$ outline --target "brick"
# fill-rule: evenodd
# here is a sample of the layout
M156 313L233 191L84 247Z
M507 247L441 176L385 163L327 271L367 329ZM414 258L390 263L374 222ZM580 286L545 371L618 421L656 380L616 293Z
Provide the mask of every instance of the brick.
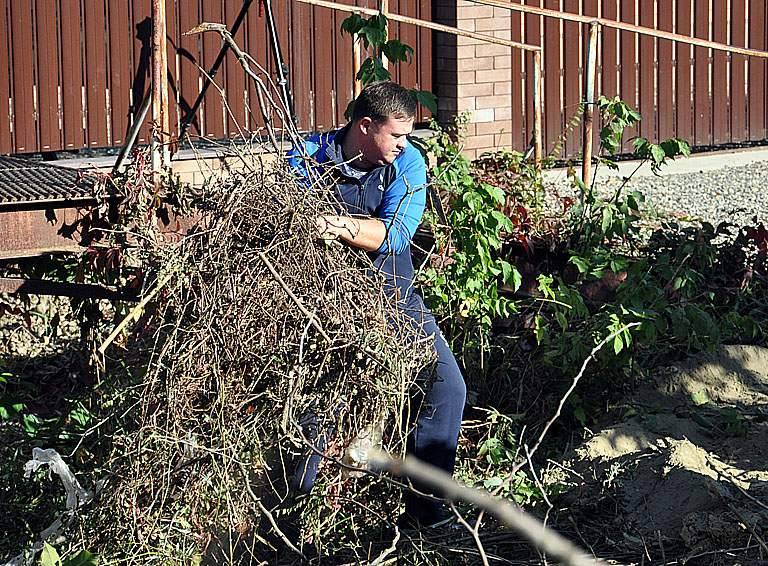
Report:
M456 113L458 105L456 98L448 97L438 97L438 109L440 113L444 111L450 113Z
M459 67L459 63L455 60L451 59L447 59L442 57L438 57L435 61L435 70L440 71L455 71ZM490 61L493 61L492 57Z
M471 45L467 45L456 48L456 58L460 60L463 59L472 59L476 58L476 47Z
M475 32L476 28L475 19L469 19L457 21L455 27L462 30L466 31Z
M457 5L456 11L457 19L459 21L472 19L473 20L484 18L492 18L494 13L494 8L491 6L482 6L474 4L475 5Z
M501 18L490 17L490 18L475 19L475 27L476 31L481 32L509 29L509 23Z
M476 98L476 109L495 108L512 105L511 95L493 95L489 96L481 96Z
M471 37L461 36L454 36L456 39L456 43L459 47L466 46L472 46L483 45L485 42L482 40Z
M472 70L464 71L461 70L456 73L455 78L456 83L460 85L465 84L469 84L475 82L476 78L476 71Z
M487 43L476 49L477 54L483 56L510 56L518 50L508 46Z
M501 30L497 30L490 33L494 37L501 39L511 40L511 29L503 29Z
M503 121L493 120L495 121L475 124L475 133L479 135L492 134L498 134L511 131L511 120Z
M511 15L512 11L508 9L504 8L496 7L494 9L494 17L497 18L504 18L511 19Z
M502 72L503 73L493 70L478 70L475 74L475 83L494 83L503 80L507 80L507 74Z
M494 136L494 144L497 148L508 147L512 145L512 137L511 133L499 133Z
M489 108L485 109L478 110L473 113L471 121L475 123L493 122L495 117L494 109Z
M457 96L488 96L494 94L494 83L480 83L478 84L470 84L457 86Z
M481 136L468 136L465 143L465 149L472 149L485 148L492 147L494 142L494 135L483 135Z
M472 150L463 149L462 153L465 157L471 161L477 159L478 154L477 150L472 149Z
M476 97L457 97L457 111L473 110L477 109L476 108Z
M476 57L471 59L463 59L457 61L457 67L459 71L474 70L485 70L492 69L494 64L494 57Z
M455 98L458 94L458 87L455 83L447 82L442 83L437 83L433 86L433 90L435 94L439 97L448 97Z
M503 81L497 82L493 84L493 94L497 95L504 94L511 94L512 90L512 80L508 81Z
M511 68L512 64L512 60L511 56L507 55L500 56L494 56L494 69L507 69Z
M512 116L512 109L511 105L507 106L494 108L494 118L496 121L503 120L510 120ZM515 112L522 113L522 108L518 108Z

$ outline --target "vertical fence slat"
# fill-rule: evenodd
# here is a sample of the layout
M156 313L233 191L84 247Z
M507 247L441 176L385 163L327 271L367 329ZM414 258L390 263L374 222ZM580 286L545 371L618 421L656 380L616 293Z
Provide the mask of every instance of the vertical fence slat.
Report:
M84 11L85 24L87 73L86 79L87 91L87 114L88 146L93 147L105 147L109 145L108 141L106 123L107 62L104 32L106 24L106 17L103 2L95 2Z
M345 12L335 12L334 24L336 39L335 67L336 85L336 111L335 120L337 125L345 122L344 113L347 105L354 95L353 58L353 48L352 39L348 33L341 34L341 24L350 14ZM343 4L354 5L354 0L342 0ZM415 59L413 65L418 65Z
M313 111L312 62L307 55L311 48L311 35L308 31L312 25L312 10L310 6L298 3L294 3L292 7L292 17L291 21L292 29L295 30L294 40L291 45L291 51L293 64L291 66L292 82L297 115L300 129L307 131L314 131L316 122Z
M388 29L389 37L393 39L397 38L402 40L402 34L405 27L398 22L390 21ZM402 83L402 73L404 70L398 65L394 65L390 64L389 69L394 82L398 83ZM400 0L389 0L388 6L391 13L403 13L403 8L407 1L403 0L402 7ZM374 8L378 6L373 5Z
M525 65L528 58L533 56L521 50L512 50L511 55L511 116L512 142L513 146L525 150L528 145L529 137L527 137L524 117L525 105L529 90L526 85L525 76ZM519 42L523 41L522 28L522 13L514 11L510 14L511 40ZM513 3L519 4L522 0L512 0Z
M566 124L578 113L581 100L581 57L580 53L581 37L581 24L565 21L563 25L564 65L564 86L563 90L564 96L563 106L564 112L564 120ZM580 128L575 128L566 135L565 154L569 156L579 152L581 144ZM565 12L579 14L579 0L563 0L563 8Z
M613 97L619 94L618 81L618 58L617 54L618 42L618 33L615 29L603 27L601 31L601 63L602 71L600 74L601 85L599 92L607 97ZM611 20L619 20L619 17L616 0L604 0L602 8L602 17Z
M534 111L533 102L534 84L533 53L525 53L525 97L524 95L526 127L525 132L526 145L531 138L534 130ZM540 31L541 17L530 14L525 14L525 35L524 42L533 45L541 45L541 35ZM542 0L526 0L524 4L540 7L542 6Z
M221 91L226 84L227 66L222 64L213 80L213 84L208 89L203 103L204 109L204 119L205 137L213 139L222 139L225 134L225 122L226 118ZM206 74L215 62L222 45L222 40L219 34L214 32L204 32L202 36L202 67ZM202 21L207 22L223 23L223 7L221 3L209 0L202 0Z
M642 117L639 130L641 135L653 141L657 136L655 125L656 121L655 94L655 78L657 70L655 55L655 40L652 36L640 35L639 40L639 51L638 55L639 65L638 72L639 104L638 108ZM654 28L655 9L653 0L645 0L640 2L639 25Z
M748 103L749 119L749 138L753 140L763 140L766 136L766 96L760 93L766 93L766 60L762 59L750 58L749 63L749 90L750 94ZM750 0L749 9L749 19L750 23L749 36L749 48L764 50L767 46L766 41L766 3L762 0Z
M14 147L11 126L12 122L9 102L12 88L12 71L10 63L9 40L10 38L8 33L3 33L0 39L0 153L9 153L13 151ZM0 29L5 30L10 30L10 21L8 17L8 4L11 0L0 0Z
M730 141L730 114L728 84L728 66L729 54L720 50L714 50L712 54L713 60L711 85L713 96L712 106L713 120L713 143L718 144ZM728 5L727 0L712 0L713 34L713 40L720 43L728 43Z
M245 24L247 39L247 49L249 54L265 69L269 69L268 52L268 46L266 24L263 17L260 16L258 1L255 1L247 15ZM258 98L255 85L252 80L247 79L247 98L248 130L253 133L264 126L263 120L258 105Z
M227 112L226 120L227 126L226 132L228 136L239 136L242 129L243 133L246 124L245 105L245 80L244 71L236 57L229 51L226 58L226 80L225 85L226 99L230 112ZM225 13L224 22L227 27L231 29L242 7L242 0L226 0L225 5ZM245 36L245 28L241 25L233 39L241 49L246 49ZM253 9L258 10L258 1Z
M418 69L418 83L417 88L432 92L432 58L433 54L432 47L432 34L431 30L424 28L420 28L417 47ZM432 7L430 0L421 0L419 4L419 18L428 21L432 21ZM428 121L432 116L428 109L422 107L420 110L420 121Z
M179 70L180 76L177 80L179 85L179 108L183 121L191 108L199 92L199 73L197 65L200 60L200 35L194 35L188 36L182 35L200 23L200 18L197 1L191 2L187 1L183 9L178 9L180 38L178 46ZM204 133L199 111L191 121L188 133L191 139Z
M712 143L712 105L709 84L710 60L710 50L706 48L694 47L694 129L695 133L694 140L696 145L708 145ZM709 11L698 8L694 13L694 33L696 37L708 39L709 33L710 16Z
M33 28L32 21L32 0L14 0L10 3L11 11L11 19L13 30L11 40L11 51L13 74L13 110L16 146L14 151L22 153L37 151L36 127L34 99L35 89L33 72L34 64L32 57Z
M132 85L132 111L134 115L138 112L144 97L151 87L151 7L150 0L132 0L131 13L131 32L133 40L132 61L133 70ZM137 143L148 144L150 140L150 131L151 113L147 117L139 131Z
M109 53L110 63L109 67L110 77L109 81L111 106L112 145L122 145L125 140L125 136L130 126L131 98L133 71L130 57L125 57L132 51L132 43L129 8L127 2L108 2L109 20Z
M675 42L675 48L676 65L675 72L675 132L677 136L692 142L694 137L692 98L693 92L693 84L691 76L693 59L692 58L692 46ZM676 23L675 32L682 35L691 35L693 19L691 8L691 0L677 0L676 11Z
M280 39L281 51L286 64L290 66L290 60L291 46L294 39L294 33L300 33L301 28L291 28L291 22L290 15L291 3L285 2L279 8L274 7L277 31ZM277 77L273 66L272 76Z
M312 28L312 38L313 48L312 53L317 63L313 78L314 85L317 129L324 131L332 128L335 121L331 100L334 96L332 74L328 72L324 65L333 60L334 51L332 38L334 37L332 15L329 10L322 8L314 8L314 24Z
M620 35L620 96L627 104L634 108L638 108L637 91L636 39L636 34L622 31ZM627 23L636 23L635 0L620 0L620 21ZM632 146L626 140L630 139L638 134L637 128L628 128L624 135L624 151L632 152Z
M172 137L178 135L178 127L179 119L178 108L176 103L178 86L177 81L177 71L175 51L175 47L178 43L179 34L177 12L178 5L176 0L166 0L166 23L167 45L167 60L168 66L167 70L168 80L169 114L169 123L170 133Z
M661 139L667 139L674 136L673 76L676 70L673 59L673 42L666 40L658 40L657 44L658 54L658 67L657 71L658 81L657 106L657 136ZM658 29L669 32L673 31L673 0L658 0Z
M417 66L414 64L402 63L397 65L400 69L399 83L407 88L415 88L418 82ZM416 48L418 35L416 27L412 25L406 25L404 24L400 26L399 40L406 44ZM413 17L417 17L417 6L418 0L400 0L398 13L402 15Z
M748 139L746 123L747 115L747 109L745 93L746 71L746 57L732 53L731 62L731 84L730 97L731 119L731 141L740 142ZM731 44L744 47L746 43L746 23L745 19L746 9L745 0L731 0Z
M544 18L544 50L543 54L544 76L544 111L542 116L544 123L544 135L543 140L545 153L555 144L563 131L564 123L560 93L560 88L563 65L561 58L561 21L553 18ZM559 10L560 0L545 0L544 8ZM527 95L532 96L532 90L528 89Z
M58 150L61 146L61 140L59 124L59 103L58 96L59 74L57 19L56 11L58 3L54 0L37 0L35 24L37 36L36 41L36 61L38 81L38 121L40 145L40 151Z
M62 98L63 147L70 150L79 149L85 145L85 134L83 126L83 106L82 102L83 74L83 62L81 40L81 0L61 0L60 23L62 70L61 90Z

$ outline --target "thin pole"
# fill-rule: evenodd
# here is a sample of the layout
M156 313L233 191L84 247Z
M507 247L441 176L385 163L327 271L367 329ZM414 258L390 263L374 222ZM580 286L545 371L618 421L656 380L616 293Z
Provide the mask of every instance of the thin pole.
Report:
M138 134L147 116L153 98L151 92L147 92L144 97L142 104L138 112L134 117L134 121L130 129L126 140L120 151L112 170L113 174L119 173L122 169L123 163L126 157L132 149Z
M450 34L473 38L486 42L534 52L541 50L540 46L531 45L523 43L506 40L488 35L459 29L455 27L435 23L428 21L391 13L388 16L390 21L395 21L444 32ZM332 9L345 12L373 15L379 14L379 10L348 5L339 4L325 0L294 0L301 3Z
M389 0L379 0L379 10L382 15L384 15L388 20L389 16ZM389 62L386 55L382 54L382 63L385 69L389 69ZM388 26L387 24L386 35L386 39L388 39Z
M543 155L543 130L542 125L543 103L544 98L543 93L543 84L542 61L541 52L537 51L533 53L534 59L534 153L534 160L537 167L541 167Z
M207 73L201 90L191 108L184 117L180 125L178 139L180 144L183 140L189 127L205 97L205 95L217 73L219 68L224 60L229 47L229 43L224 42L215 61ZM234 37L242 23L253 0L244 0L241 9L236 18L229 33Z
M593 123L595 99L595 92L597 57L597 43L600 26L598 22L592 22L589 27L589 38L586 55L583 112L583 151L582 180L584 184L588 186L590 182L593 146Z
M152 0L152 107L153 133L151 141L152 151L152 169L155 176L155 184L159 183L160 176L157 174L167 162L168 152L167 136L169 131L168 90L167 67L166 23L165 0Z
M739 47L706 40L617 21L569 13L528 5L512 3L508 0L469 0L474 3L504 8L515 11L563 20L588 24L597 23L602 26L668 40L676 41L681 43L754 57L768 58L768 51L763 51Z

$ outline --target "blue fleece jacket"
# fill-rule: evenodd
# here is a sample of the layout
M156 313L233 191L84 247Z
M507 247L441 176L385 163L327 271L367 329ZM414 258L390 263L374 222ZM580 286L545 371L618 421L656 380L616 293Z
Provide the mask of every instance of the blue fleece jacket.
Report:
M303 147L295 147L288 154L289 164L299 174L306 186L312 186L311 178L319 179L324 173L327 165L332 165L345 177L358 180L364 189L382 191L381 199L361 198L359 203L344 202L353 213L367 214L380 220L385 224L387 230L385 239L377 253L382 254L400 254L409 251L410 242L422 219L426 201L426 165L420 152L409 143L391 165L378 167L371 171L361 172L347 165L341 150L341 139L346 130L342 129L328 134L316 134L306 140Z

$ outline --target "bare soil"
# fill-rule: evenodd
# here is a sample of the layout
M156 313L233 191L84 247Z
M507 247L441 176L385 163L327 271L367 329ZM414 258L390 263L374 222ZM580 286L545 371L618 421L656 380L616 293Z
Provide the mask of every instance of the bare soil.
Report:
M605 528L605 543L617 549L636 549L632 563L675 564L759 564L768 557L768 446L768 349L755 346L723 346L713 353L701 354L678 366L666 368L647 380L623 408L619 420L594 433L575 450L567 473L555 474L562 482L580 487L567 503L585 516L598 514L611 525Z

